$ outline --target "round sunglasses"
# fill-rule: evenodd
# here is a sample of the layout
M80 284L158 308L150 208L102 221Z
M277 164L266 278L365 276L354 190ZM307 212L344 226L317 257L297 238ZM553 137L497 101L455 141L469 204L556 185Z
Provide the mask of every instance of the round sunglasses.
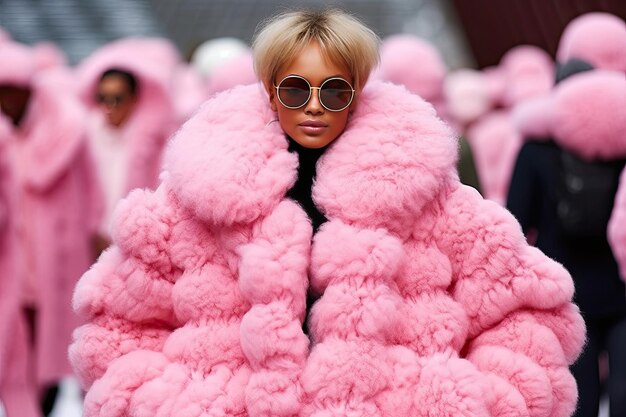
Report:
M95 99L98 104L107 106L112 107L117 107L127 100L130 96L127 94L121 94L109 95L97 93Z
M297 109L306 105L309 101L312 95L312 90L318 90L318 98L322 106L327 110L335 112L341 111L347 108L353 100L355 91L350 83L344 79L339 77L335 77L327 79L318 87L312 87L306 78L296 75L289 75L281 80L279 84L275 85L277 96L281 104L288 109Z

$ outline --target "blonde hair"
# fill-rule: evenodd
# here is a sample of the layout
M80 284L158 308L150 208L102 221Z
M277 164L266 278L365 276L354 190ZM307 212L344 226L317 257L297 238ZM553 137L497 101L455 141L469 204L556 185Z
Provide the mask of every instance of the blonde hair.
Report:
M378 64L380 38L355 17L339 9L326 9L324 10L305 10L282 13L262 23L255 36L253 43L254 66L257 76L267 89L270 89L275 81L275 77L281 67L290 63L312 41L317 42L324 57L337 65L343 65L352 75L355 90L360 91L366 82L373 68Z

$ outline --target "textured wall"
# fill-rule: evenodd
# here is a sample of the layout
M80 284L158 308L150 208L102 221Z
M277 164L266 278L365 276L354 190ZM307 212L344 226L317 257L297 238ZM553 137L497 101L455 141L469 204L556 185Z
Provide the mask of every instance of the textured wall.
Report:
M0 26L5 27L17 40L27 43L49 40L56 42L68 53L71 62L75 62L103 43L124 36L150 36L159 35L171 37L178 45L183 55L188 55L198 44L207 39L225 36L234 36L249 42L259 21L281 10L300 6L317 7L336 5L354 13L360 17L381 36L402 32L414 33L432 40L442 49L448 64L452 66L471 65L463 39L464 35L460 33L453 9L449 7L450 0L218 0L0 0Z

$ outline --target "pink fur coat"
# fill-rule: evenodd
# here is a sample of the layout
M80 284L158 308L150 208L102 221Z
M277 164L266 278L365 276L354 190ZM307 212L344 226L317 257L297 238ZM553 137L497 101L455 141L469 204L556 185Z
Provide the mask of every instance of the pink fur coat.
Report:
M287 151L287 141L259 86L240 87L212 98L178 133L168 150L162 184L156 191L134 191L117 209L113 235L115 244L81 280L74 294L74 307L90 321L76 332L69 355L86 389L85 416L395 416L570 416L576 402L576 385L567 368L579 354L584 338L584 324L571 299L574 287L567 271L527 244L518 225L508 212L459 183L454 169L458 146L448 128L435 115L433 108L418 97L390 84L372 83L364 91L346 129L319 162L313 196L329 220L312 239L312 228L302 209L284 196L296 179L297 157ZM322 295L310 313L310 342L301 330L309 274L311 287Z
M66 355L73 330L81 323L70 307L74 286L92 262L90 242L99 221L101 205L99 190L86 144L83 109L73 96L48 77L50 69L44 74L36 49L8 41L0 45L0 61L9 65L0 65L0 84L16 85L30 88L32 92L24 118L17 130L4 114L0 114L0 270L0 396L7 416L39 417L38 400L40 389L73 373ZM34 335L30 335L23 312L27 292L29 305L37 311ZM32 291L24 291L24 282L29 282ZM30 336L34 337L35 343L30 343Z

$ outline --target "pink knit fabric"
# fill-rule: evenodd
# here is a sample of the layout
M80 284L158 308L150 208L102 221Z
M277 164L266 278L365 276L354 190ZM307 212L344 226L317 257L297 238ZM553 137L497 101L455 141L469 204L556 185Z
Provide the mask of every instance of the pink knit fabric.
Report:
M576 386L567 368L579 354L584 338L584 324L572 302L573 282L564 269L527 244L511 214L458 182L455 168L457 141L427 103L401 88L374 82L365 89L345 131L319 161L313 199L329 219L311 241L311 226L303 211L284 196L295 180L297 157L287 151L287 141L259 86L240 87L212 98L179 132L168 151L162 185L154 192L135 191L118 208L114 231L115 246L82 278L75 292L74 307L91 321L77 332L70 356L88 392L84 416L169 416L188 417L216 415L267 416L413 416L417 415L566 417L571 414L576 402ZM302 331L308 270L312 288L322 295L310 313L311 346Z

